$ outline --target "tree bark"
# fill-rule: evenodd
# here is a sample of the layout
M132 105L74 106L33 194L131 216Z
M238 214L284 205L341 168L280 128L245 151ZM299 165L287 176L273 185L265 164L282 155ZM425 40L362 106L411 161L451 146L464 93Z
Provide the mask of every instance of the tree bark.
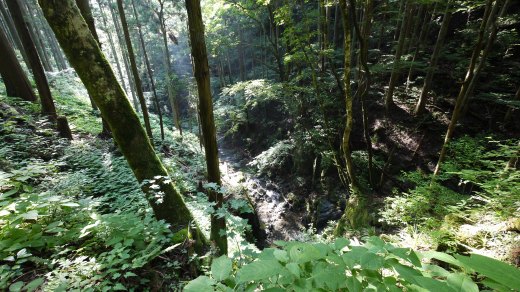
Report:
M130 36L125 14L122 0L117 0L118 9L122 26L129 57L134 82L136 86L137 96L138 97L142 112L146 130L149 137L153 142L153 136L149 119L149 116L147 107L142 88L138 70L132 45L130 38Z
M15 27L11 16L1 0L0 3L0 12L5 22L8 29L8 31L6 31L6 35L8 36L7 32L11 35L14 44L12 48L18 48L21 54L23 59L26 64L29 64L28 58L24 50L20 39Z
M47 52L46 47L42 39L41 33L38 25L36 25L36 20L32 13L35 8L31 7L28 1L24 1L24 3L20 3L20 8L22 9L22 13L28 18L30 19L30 21L26 21L28 29L34 44L39 56L40 56L40 60L42 64L45 71L50 72L54 71L52 66L50 62L50 58ZM11 1L6 1L8 2L8 6Z
M0 32L0 55L2 56L0 59L0 73L5 84L8 97L9 96L16 96L28 101L35 102L37 98L32 89L30 83L17 58L15 52L9 43L7 36L2 29Z
M199 106L206 158L206 162L209 182L215 183L220 186L221 184L217 143L216 138L216 132L214 122L213 109L211 93L209 68L204 33L204 25L202 19L201 9L199 0L185 0L188 17L188 21L191 46L195 69L194 74L197 81L199 98ZM220 217L215 213L211 215L211 240L215 241L216 245L219 249L219 254L227 254L226 222L224 217ZM223 194L218 190L209 190L209 197L210 201L216 203L215 207L216 209L222 208L223 202Z
M162 112L156 90L155 83L153 76L153 74L147 53L143 35L141 25L137 11L135 7L135 0L131 2L135 19L137 24L138 32L143 54L144 59L151 87L153 93L156 110L159 116L160 127L161 135L161 139L164 140L165 139L163 121Z
M10 11L15 25L25 51L29 60L29 65L33 74L39 94L41 105L41 112L52 120L55 121L57 117L56 109L54 103L43 67L34 43L31 37L27 23L24 18L19 0L13 0L7 2Z
M168 173L155 153L148 137L140 122L138 117L127 99L110 66L93 37L73 0L38 0L45 16L71 64L74 68L98 106L102 115L107 121L112 129L114 138L146 195L157 219L161 219L171 224L173 231L187 230L193 225L193 217L180 194L172 183L167 181ZM199 229L195 225L193 237L199 245L204 244L205 240ZM150 188L150 181L159 186L159 191L163 192L162 203L154 197L158 194Z
M455 106L445 137L433 175L433 180L438 175L441 165L445 158L448 145L452 137L462 109L464 98L474 74L474 70L479 56L482 49L483 40L492 9L493 0L486 0L486 6L479 31L478 38L473 50L466 76L457 97Z
M406 34L407 28L412 11L412 5L407 1L409 0L404 0L405 4L405 12L400 31L398 43L397 45L393 67L387 93L385 99L385 105L387 112L394 103L393 99L393 95L396 83L399 76L400 68L400 63L403 51L404 44L406 39Z
M179 131L179 132L182 137L182 127L180 119L180 111L178 107L177 99L174 92L171 75L171 62L169 52L166 27L164 15L164 0L159 1L160 5L160 10L158 14L159 18L160 26L160 30L162 35L163 41L163 52L164 56L163 61L165 68L166 74L167 74L166 78L168 94L169 99L173 115L173 119L176 127Z
M436 70L437 63L443 46L448 29L451 18L451 1L448 1L444 14L444 16L435 45L434 50L431 56L429 67L425 78L421 94L415 108L415 115L420 115L424 112L428 94L430 89L434 74Z

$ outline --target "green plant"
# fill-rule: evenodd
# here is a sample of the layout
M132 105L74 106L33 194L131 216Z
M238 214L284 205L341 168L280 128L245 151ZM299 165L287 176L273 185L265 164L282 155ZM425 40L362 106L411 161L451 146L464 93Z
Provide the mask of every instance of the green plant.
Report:
M312 290L329 291L400 291L404 289L411 291L480 291L472 276L479 274L479 284L494 289L514 289L520 285L520 270L501 262L480 255L462 256L456 255L455 257L439 252L429 252L419 253L407 248L400 248L386 243L377 237L371 237L364 245L360 246L344 238L338 238L332 243L275 242L281 248L269 248L254 256L248 264L235 266L232 260L224 256L213 260L211 272L208 276L201 276L187 284L184 291L253 291L258 289L273 291L308 291ZM432 259L450 264L453 270L449 271L431 262Z

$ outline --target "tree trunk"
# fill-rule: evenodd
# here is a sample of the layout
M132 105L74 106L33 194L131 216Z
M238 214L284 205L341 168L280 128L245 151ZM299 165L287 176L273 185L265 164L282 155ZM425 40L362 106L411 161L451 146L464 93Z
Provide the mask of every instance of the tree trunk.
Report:
M41 107L42 114L48 116L51 120L55 121L57 117L56 109L52 97L44 70L34 43L29 32L28 25L23 16L21 6L18 0L13 0L7 2L10 11L15 25L25 51L29 60L29 65L34 76L39 95L42 108Z
M441 165L445 158L448 145L454 132L456 124L458 121L463 104L464 98L474 74L474 69L476 65L478 57L480 54L487 25L491 13L493 0L486 0L486 6L479 31L478 38L473 50L466 76L456 100L455 107L453 111L451 120L446 133L443 145L440 152L438 161L433 174L433 178L435 178L439 172Z
M7 32L12 36L13 42L14 43L13 48L18 48L21 54L23 59L26 64L29 64L28 58L23 48L22 44L11 17L3 2L1 0L0 2L0 12L3 18L8 29L8 31L6 29L6 35L8 36Z
M208 181L216 184L221 185L219 166L218 150L216 139L216 132L214 122L213 109L210 84L210 78L206 47L204 36L204 28L199 0L186 0L186 6L188 17L188 21L191 46L195 69L194 74L197 81L199 97L199 106L206 158L206 162L208 174ZM215 241L216 245L219 249L219 254L227 254L226 222L224 217L221 218L215 214L211 214L211 240ZM210 201L216 203L215 210L222 208L223 200L223 194L219 191L209 190L209 197Z
M27 1L24 1L24 3L20 5L23 13L26 17L30 19L30 21L26 21L28 29L36 49L40 58L42 64L45 71L50 72L54 71L50 63L50 58L47 52L46 47L42 39L41 33L38 25L36 25L36 20L32 13L35 9L29 5L31 4ZM11 2L10 0L6 2Z
M82 16L85 20L92 35L96 41L99 47L101 48L101 44L95 26L94 18L93 18L89 2L88 0L76 0L76 4L81 12ZM100 137L107 138L111 137L111 131L107 122L102 118L102 132L100 133ZM89 94L89 97L93 110L98 110L97 106L91 96Z
M169 99L173 115L173 119L176 127L179 131L180 135L182 136L182 127L180 119L180 111L178 107L178 103L174 92L171 75L172 73L171 66L171 62L170 58L167 38L167 34L164 16L164 8L163 6L164 2L160 2L161 6L159 14L160 28L163 40L163 52L164 56L163 61L165 68L166 74L167 74L166 78L168 94Z
M117 37L118 37L118 43L120 51L122 56L126 74L128 82L128 88L125 88L125 90L129 90L132 98L132 102L135 110L138 112L140 111L135 91L134 79L130 77L132 76L130 67L129 63L128 50L126 49L124 37L121 32L121 26L118 19L117 14L114 8L109 3L108 5L114 25ZM124 86L124 81L123 84Z
M420 115L424 112L428 94L430 89L433 78L442 47L443 46L448 29L452 14L450 8L451 1L448 1L441 26L430 61L429 67L426 75L420 97L417 104L415 108L415 115Z
M153 72L150 65L149 59L147 53L143 35L137 11L135 7L135 0L132 0L132 6L135 19L137 24L139 37L142 48L143 55L147 70L150 81L151 88L153 93L156 110L159 116L161 136L161 139L164 140L165 139L163 122L162 112L157 94L154 80L153 76Z
M2 56L0 59L0 73L5 84L8 97L9 96L16 96L28 101L35 102L37 98L32 89L30 83L17 58L14 50L9 44L7 36L2 29L0 32L0 55Z
M134 82L136 86L137 96L138 97L142 112L146 130L149 137L153 142L153 136L149 119L149 116L147 107L142 88L138 70L132 45L130 38L130 36L125 14L122 0L117 0L118 9L122 26L129 57Z
M98 106L102 115L108 122L113 132L113 136L139 183L149 180L160 187L159 191L164 192L160 202L156 198L157 193L150 188L150 183L141 184L141 188L146 195L157 219L166 221L174 231L187 230L193 225L193 217L180 194L171 182L167 182L168 173L155 153L147 135L118 82L110 66L90 32L73 0L40 0L39 2L48 21L71 64L74 68ZM194 238L199 245L204 244L205 240L199 229L195 226Z
M403 49L406 37L407 26L408 26L412 11L412 7L411 3L408 3L408 0L404 0L406 3L405 14L402 23L400 31L398 43L397 45L395 57L388 90L385 99L385 105L387 112L394 103L393 99L393 95L396 83L399 76L400 67L400 63L403 51Z
M357 181L354 172L350 146L350 136L352 131L353 121L353 97L351 91L350 81L351 63L351 29L349 9L345 0L340 0L340 4L343 14L344 38L344 82L345 96L346 116L341 148L350 187L350 195L345 210L334 231L335 235L343 235L346 224L350 224L351 227L356 228L366 224L368 213L366 209L366 200L358 188ZM351 10L356 8L352 5Z

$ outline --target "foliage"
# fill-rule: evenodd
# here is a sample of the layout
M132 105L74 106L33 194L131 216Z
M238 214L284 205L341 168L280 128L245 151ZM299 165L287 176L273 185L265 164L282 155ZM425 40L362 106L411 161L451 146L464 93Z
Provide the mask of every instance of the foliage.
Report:
M407 248L399 248L385 242L377 237L370 237L364 245L360 245L343 238L336 238L333 243L275 242L280 248L268 248L253 257L249 263L234 267L232 260L224 256L214 260L211 266L211 275L201 276L185 285L185 291L252 291L257 289L273 291L308 291L317 289L321 291L336 291L340 290L357 291L365 290L386 291L421 291L425 289L429 291L479 291L477 283L489 288L506 290L518 288L520 276L520 270L499 261L478 255L452 257L447 254L436 252L419 253ZM451 271L433 263L431 259L451 265ZM474 279L475 272L480 276Z

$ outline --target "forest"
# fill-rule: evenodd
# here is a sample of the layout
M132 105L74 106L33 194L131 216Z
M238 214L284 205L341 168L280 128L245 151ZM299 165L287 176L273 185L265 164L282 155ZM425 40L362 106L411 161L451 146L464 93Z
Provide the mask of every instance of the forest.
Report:
M0 0L0 291L492 291L520 291L520 0Z

